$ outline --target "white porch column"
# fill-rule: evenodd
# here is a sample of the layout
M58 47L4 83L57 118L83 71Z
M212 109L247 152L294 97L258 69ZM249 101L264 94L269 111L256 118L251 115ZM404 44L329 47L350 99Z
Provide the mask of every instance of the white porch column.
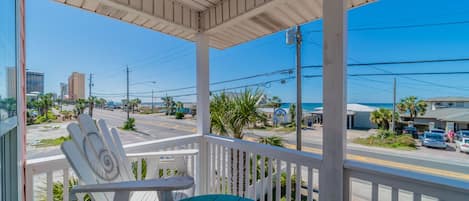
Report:
M208 36L203 33L197 33L196 54L196 62L197 68L196 72L197 94L197 134L209 134L210 130L210 122L209 105L210 101L209 98L210 94L209 89L209 53Z
M210 130L210 116L209 105L210 101L209 96L210 96L209 85L209 43L208 36L204 33L197 33L196 52L196 67L197 107L197 133L204 135L209 134ZM199 155L198 170L196 178L197 182L196 186L197 194L204 194L208 192L207 190L208 162L208 145L203 137L200 142L199 149Z
M344 198L344 180L343 176L344 170L343 165L345 156L346 122L347 115L346 104L346 67L347 35L346 30L347 26L346 5L346 0L327 0L323 2L323 45L323 101L324 105L323 140L323 162L320 170L319 185L319 201L342 201Z

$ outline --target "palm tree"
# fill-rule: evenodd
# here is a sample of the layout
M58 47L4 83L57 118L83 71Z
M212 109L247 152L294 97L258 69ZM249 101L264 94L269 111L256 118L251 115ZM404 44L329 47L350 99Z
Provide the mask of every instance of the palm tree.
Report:
M370 121L378 126L378 128L388 130L392 121L392 111L388 109L383 108L379 108L379 109L372 112L370 116ZM397 113L393 116L395 117L394 119L396 122L399 118Z
M84 110L85 110L87 101L84 99L78 99L75 104L75 110L74 108L75 116L77 117L82 114L83 114Z
M273 108L272 118L274 118L276 109L280 107L282 103L281 99L277 96L273 96L272 98L269 98L267 105L268 106ZM278 125L273 125L276 126Z
M132 109L133 114L135 111L136 110L138 110L139 105L142 103L140 99L138 98L134 99L133 98L130 102L130 105ZM136 108L138 109L135 109Z
M290 116L292 124L290 125L294 126L296 125L296 121L295 116L296 118L296 104L290 104L289 111Z
M259 143L263 144L267 144L273 146L284 147L283 141L284 141L282 137L278 136L271 136L267 137L260 137L258 141Z
M39 116L43 116L47 117L47 114L50 109L53 105L52 95L53 94L49 93L44 95L39 95L37 100L33 101L32 103L33 107L37 109L39 114Z
M400 103L397 104L397 107L401 113L409 113L410 120L413 121L418 115L422 115L421 116L425 114L427 105L423 100L418 100L418 98L414 96L411 96L401 99Z
M173 112L173 110L175 103L172 97L168 96L164 97L161 98L161 99L163 102L165 106L167 111L166 110L166 115L171 115Z
M263 119L265 117L257 110L259 101L263 93L259 90L253 91L249 89L246 89L237 95L229 96L223 92L219 95L214 95L210 104L211 124L211 130L221 135L228 135L234 138L241 139L244 137L244 128L251 124ZM231 148L230 153L231 160L234 165L234 160L239 161L242 150L236 150L238 158L234 159L234 150ZM242 159L244 164L246 164L246 153L243 153ZM240 180L232 176L233 182L239 184ZM246 166L244 166L243 173L244 174L246 170ZM231 167L233 174L234 167L233 165ZM238 168L242 168L237 164Z
M176 105L177 112L183 112L184 105L181 101L177 101L179 102L176 102L175 106Z
M98 99L100 104L101 109L103 109L107 103L107 100L103 98L100 98Z
M218 96L218 94L214 94L212 99L210 103L211 131L211 132L215 133L219 135L228 135L228 129L226 125L225 118L226 114L234 108L232 103L233 103L226 94L225 92L221 92Z
M89 113L90 117L93 117L93 112L95 104L98 100L96 97L92 96L91 95L88 99L89 109Z
M242 139L244 128L253 123L264 120L265 116L257 110L258 106L258 101L262 96L263 93L259 90L254 91L247 89L236 95L228 96L224 91L219 94L214 94L210 103L211 127L213 132L220 135L229 135L235 138Z

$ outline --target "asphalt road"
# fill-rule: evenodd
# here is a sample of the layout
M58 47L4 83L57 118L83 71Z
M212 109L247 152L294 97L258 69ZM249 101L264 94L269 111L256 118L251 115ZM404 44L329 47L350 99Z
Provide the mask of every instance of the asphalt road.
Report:
M469 155L458 153L450 153L443 150L429 150L427 147L417 151L406 151L394 150L379 148L367 147L348 143L348 158L364 162L377 163L381 165L438 175L451 177L464 180L469 180ZM195 120L182 120L168 119L168 117L160 115L151 115L131 114L136 120L137 133L121 131L125 133L123 140L125 144L146 140L160 139L196 133ZM105 119L110 127L120 127L126 119L126 113L121 111L96 110L93 117ZM303 137L303 150L315 153L320 153L322 140L313 136ZM28 158L43 157L62 153L57 148L44 151L28 153ZM295 134L284 134L283 137L286 142L288 148L293 148L295 143ZM258 136L272 135L272 133L266 132L251 131L247 136L248 140L255 140Z

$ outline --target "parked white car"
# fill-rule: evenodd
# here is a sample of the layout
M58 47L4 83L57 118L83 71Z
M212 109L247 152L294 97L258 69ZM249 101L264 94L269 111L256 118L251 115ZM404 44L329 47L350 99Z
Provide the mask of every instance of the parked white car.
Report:
M447 148L447 145L444 139L444 136L439 133L435 133L425 132L423 138L422 142L422 146L429 147L445 149Z
M435 129L431 129L428 131L427 132L436 134L440 134L443 135L445 143L446 142L448 142L448 137L445 131L446 130L440 129L433 128Z
M456 149L460 151L461 152L469 153L469 130L461 130L456 133L454 141L455 141Z

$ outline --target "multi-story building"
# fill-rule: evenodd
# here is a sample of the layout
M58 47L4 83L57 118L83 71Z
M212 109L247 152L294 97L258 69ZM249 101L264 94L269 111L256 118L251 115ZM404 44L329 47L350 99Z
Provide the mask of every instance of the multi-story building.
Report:
M81 98L82 99L86 98L85 97L85 75L81 73L75 72L74 71L70 77L69 76L68 83L68 89L69 99L74 101Z
M60 96L59 96L61 100L69 99L68 98L68 84L66 83L62 83L61 81L60 86Z
M44 92L44 73L37 72L27 71L26 76L26 92L27 94L34 93L43 94Z

